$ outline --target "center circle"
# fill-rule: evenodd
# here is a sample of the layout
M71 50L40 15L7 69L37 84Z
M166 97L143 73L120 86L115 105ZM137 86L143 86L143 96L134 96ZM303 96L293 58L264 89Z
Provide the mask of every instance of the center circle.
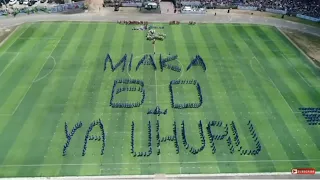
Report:
M171 79L174 80L179 80L183 75L184 66L182 64L179 60L176 60L179 64L181 68L180 76L176 79ZM148 84L144 83L146 87L147 86L167 86L171 83L169 82L165 84ZM135 60L141 60L144 55L150 55L148 54L142 54L137 56L136 56L132 58L132 63ZM135 79L135 77L130 74L129 69L129 65L126 69L128 75L131 79ZM155 74L157 70L158 72L159 66L158 60L157 62L155 59L157 58L154 58L154 59L157 69L155 72ZM160 53L156 53L155 52L154 57L159 57L160 55ZM131 70L133 69L132 67Z

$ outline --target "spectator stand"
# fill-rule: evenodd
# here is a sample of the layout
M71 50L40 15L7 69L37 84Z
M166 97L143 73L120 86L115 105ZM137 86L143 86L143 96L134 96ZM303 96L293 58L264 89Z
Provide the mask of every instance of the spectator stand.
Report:
M40 12L47 13L59 13L71 11L78 9L84 9L85 7L85 6L84 2L78 2L74 3L62 4L51 7L30 7L20 8L15 8L12 10L0 10L0 17L2 16L6 16L11 15L15 16L19 14L29 14L42 13Z
M261 11L266 11L272 13L287 15L294 16L304 19L316 22L320 22L320 1L318 0L260 0L181 0L177 2L177 7L190 6L204 6L208 9L236 9L236 8L244 10Z
M258 0L247 0L240 4L240 6L243 10L244 7L255 7L258 9L256 10L271 12L271 13L284 14L292 16L296 16L296 17L316 22L320 22L320 1L318 0L266 0L262 1Z

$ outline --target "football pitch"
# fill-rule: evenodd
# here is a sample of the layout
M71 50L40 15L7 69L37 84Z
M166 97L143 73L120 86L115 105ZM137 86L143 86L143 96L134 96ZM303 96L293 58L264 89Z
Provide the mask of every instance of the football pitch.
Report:
M275 172L290 172L291 168L306 167L320 168L320 145L319 136L320 110L315 109L303 115L307 108L320 108L320 71L276 28L267 26L232 24L213 24L181 25L155 24L164 28L155 30L166 35L165 39L154 44L146 39L147 31L131 30L136 25L123 25L114 23L44 22L21 25L0 48L0 177L29 176L102 175L177 174ZM312 121L311 114L315 115Z

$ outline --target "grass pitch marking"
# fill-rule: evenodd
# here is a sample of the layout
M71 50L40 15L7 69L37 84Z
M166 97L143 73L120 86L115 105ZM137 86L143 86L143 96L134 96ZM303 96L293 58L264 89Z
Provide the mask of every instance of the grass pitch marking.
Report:
M32 86L36 79L39 75L43 68L47 62L49 58L49 56L50 58L53 52L56 48L59 43L60 43L61 39L55 44L55 45L52 49L51 53L50 54L46 59L46 60L43 64L41 68L38 72L36 76L34 78L32 82L29 86L22 98L21 98L19 102L12 113L10 114L0 114L2 116L8 116L6 115L10 116L14 115L17 110L27 94Z
M253 58L251 59L249 64L250 64L251 69L259 76L266 81L270 83L273 83L268 79L266 78L256 71L252 64L253 61L255 57L251 57Z
M157 77L157 71L154 71L155 75L155 88L156 102L156 106L158 106L158 92ZM154 61L154 56L156 52L156 48L154 43L153 46L153 59Z
M161 175L161 179L169 179L167 178L173 179L177 178L181 179L185 178L185 179L189 178L196 179L221 179L221 177L225 177L243 179L247 179L242 177L244 176L250 176L254 178L259 178L260 175L260 178L266 178L263 176L287 176L285 175L289 176L284 178L291 178L295 179L295 177L300 178L298 177L302 177L298 175L293 177L291 172L264 172L262 173L230 173L208 174L169 174ZM42 178L40 177L36 178L32 177L14 178L5 178L7 179L20 180L24 180L28 179L37 180L48 179L57 180L68 179L72 180L79 179L111 179L157 179L158 174L154 174L156 175L122 175L100 176L78 176L56 177L50 177ZM319 173L319 171L316 171L317 176ZM254 177L254 176L258 176L258 177Z
M11 33L0 43L0 48L15 32L21 27L17 25L21 25L19 24L15 24L11 26L7 26L3 28L7 28L6 27L18 26L19 27L15 28L15 30ZM25 30L23 30L11 44L12 46L21 36L21 35L27 31L33 23L30 23Z
M15 61L17 57L20 53L21 52L17 52L16 54L5 67L1 73L0 74L0 78L2 76L5 71L9 68L11 64Z
M11 114L11 116L14 115L17 110L27 94L32 86L34 82L40 73L44 66L48 60L50 58L47 58L45 62L42 66L41 68L33 80L30 84L27 90L24 95L21 99L18 104L14 110Z
M278 92L286 103L289 108L290 109L292 113L296 114L300 114L300 112L297 112L293 111L293 110L287 101L284 97L281 92L273 81L268 74L265 69L261 64L259 60L254 56L253 58L258 62L261 67L265 72L266 73L268 78L274 87Z
M132 163L134 162L128 163L88 163L80 164L82 163L76 164L8 164L0 165L0 168L8 168L13 167L11 168L20 167L45 167L64 166L94 166L113 165L138 165L136 164L145 165L149 165L168 164L208 164L227 163L257 163L255 162L262 163L267 163L274 162L272 163L300 162L320 162L320 159L304 159L290 160L286 159L288 160L257 160L237 161L211 161L181 162L150 162Z
M33 81L33 83L35 83L45 78L52 73L56 65L56 61L54 57L53 56L49 56L48 59L53 59L54 64L51 70L49 71L51 72L49 72L43 76Z
M320 87L320 85L316 86L310 84L301 74L302 73L299 73L295 67L287 57L283 54L282 53L282 57L285 59L292 69L296 70L295 71L306 84L310 87ZM318 79L320 78L318 76L314 76ZM311 72L314 74L314 73L312 70Z

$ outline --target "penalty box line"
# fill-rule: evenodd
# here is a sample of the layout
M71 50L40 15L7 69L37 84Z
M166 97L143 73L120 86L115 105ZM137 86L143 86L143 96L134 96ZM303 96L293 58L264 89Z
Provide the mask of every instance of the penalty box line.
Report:
M47 62L50 57L52 57L52 54L57 47L61 40L61 37L59 40L52 49L52 50L49 55L49 57L48 55L45 61L38 72L34 78L31 82L28 88L23 96L20 100L19 102L12 113L11 114L7 113L9 114L0 114L0 116L13 116L17 110L18 109L25 98L25 97L31 88L34 83L37 82L37 78Z
M169 164L206 164L211 163L209 164L228 163L257 163L255 162L264 163L278 163L297 162L320 162L320 159L303 159L305 160L299 159L301 160L298 159L294 160L257 160L237 161L209 161L189 162L145 162L137 163L97 163L71 164L13 164L1 165L0 168L8 168L13 167L11 168L18 167L45 167L64 166L95 166L114 165L138 165L136 164L145 165L150 165Z
M302 80L310 87L320 87L320 85L316 85L316 86L310 84L306 78L304 78L302 74L298 71L297 70L295 67L290 61L283 53L282 56L293 70L297 73ZM319 81L319 77L315 75L315 76ZM314 74L314 73L312 70L311 72Z
M280 90L279 89L269 75L258 59L255 55L253 58L257 61L260 66L267 75L268 78L274 87L278 92L281 96L283 100L284 100L288 107L291 111L293 114L302 113L300 112L293 111L293 110L292 108L284 97Z

